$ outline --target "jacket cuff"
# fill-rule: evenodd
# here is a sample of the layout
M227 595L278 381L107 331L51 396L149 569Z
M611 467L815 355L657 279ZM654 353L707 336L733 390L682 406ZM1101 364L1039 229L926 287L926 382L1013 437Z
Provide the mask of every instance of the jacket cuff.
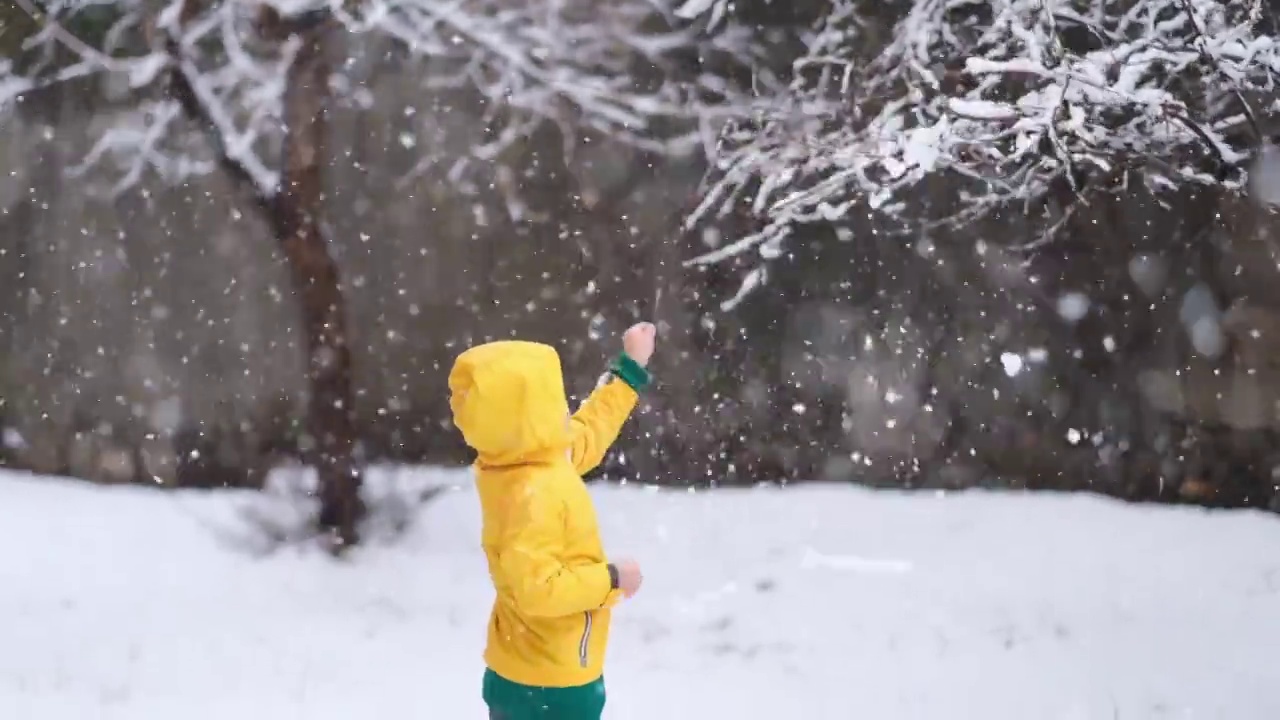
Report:
M612 573L606 563L595 563L585 568L584 574L588 587L588 597L592 596L604 598L601 605L608 600L609 595L615 591L612 587Z
M621 353L610 366L611 373L638 393L648 387L652 379L650 374L647 370L628 355Z

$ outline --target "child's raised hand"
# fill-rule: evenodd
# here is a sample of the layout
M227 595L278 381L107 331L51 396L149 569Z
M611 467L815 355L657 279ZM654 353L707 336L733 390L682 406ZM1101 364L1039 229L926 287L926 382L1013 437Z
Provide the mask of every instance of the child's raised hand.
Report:
M655 349L656 327L651 323L643 322L632 326L624 333L622 339L624 352L639 365L646 367Z

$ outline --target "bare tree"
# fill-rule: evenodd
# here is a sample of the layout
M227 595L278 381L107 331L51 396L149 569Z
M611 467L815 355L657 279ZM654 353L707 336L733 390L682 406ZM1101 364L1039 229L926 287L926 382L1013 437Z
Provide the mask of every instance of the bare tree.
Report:
M0 58L0 113L33 91L57 82L80 81L99 92L127 87L126 113L97 139L83 167L109 167L119 174L113 192L131 192L149 174L174 183L209 172L225 172L271 228L290 269L306 330L309 457L319 475L319 528L332 532L336 549L355 544L362 507L359 497L360 469L354 454L353 388L343 282L323 222L328 108L341 90L343 40L371 33L393 40L421 71L425 88L464 88L476 93L490 110L485 122L491 141L473 149L467 163L490 163L508 146L547 121L560 125L567 146L584 133L631 144L651 153L692 153L710 146L722 123L748 104L719 69L751 63L755 46L751 32L723 23L714 30L682 20L664 0L628 0L603 4L581 0L518 1L514 0L361 0L51 0L15 0L41 28L25 43L21 64ZM440 153L425 150L423 163L440 162Z
M688 218L691 225L749 207L760 220L760 230L694 260L712 263L753 249L772 258L798 225L829 222L857 210L877 214L913 232L934 222L958 226L1010 210L1042 218L1042 234L1029 247L1050 241L1077 207L1100 195L1121 193L1134 181L1160 194L1171 188L1193 186L1241 189L1248 161L1271 119L1256 108L1272 108L1280 57L1274 21L1261 0L1114 0L955 2L951 0L835 0L825 18L806 36L807 51L795 63L791 88L771 111L728 125L703 203ZM920 217L909 201L928 177L950 175L960 193L934 216Z

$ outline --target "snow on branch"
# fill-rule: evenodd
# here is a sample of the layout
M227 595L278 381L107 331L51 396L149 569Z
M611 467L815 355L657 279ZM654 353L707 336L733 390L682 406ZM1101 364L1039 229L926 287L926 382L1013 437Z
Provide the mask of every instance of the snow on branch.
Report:
M71 51L71 64L22 76L0 65L0 108L31 89L70 79L89 79L114 100L109 126L100 134L80 170L110 165L121 175L115 191L126 191L149 173L174 183L219 167L250 183L261 199L272 196L278 182L278 150L284 129L281 118L287 73L298 47L299 25L312 19L342 23L350 33L388 35L421 59L426 90L460 88L478 92L493 116L484 119L497 139L472 151L475 158L490 160L541 121L559 122L568 138L594 132L653 152L686 153L711 147L724 122L753 102L726 77L727 71L748 68L759 59L755 34L723 21L712 31L707 24L680 18L676 0L619 0L605 4L589 0L278 0L50 0L38 8L33 0L19 0L43 30L27 45L29 54Z
M101 114L110 118L76 173L82 173L103 164L111 164L120 176L114 187L116 194L134 187L148 171L174 184L222 165L248 181L260 199L274 195L279 178L269 157L279 139L284 78L297 44L261 42L253 31L253 6L243 2L204 2L200 0L53 0L38 8L32 0L17 0L42 29L27 43L29 52L52 56L55 45L74 57L66 67L43 67L26 79L28 90L71 80L87 80L109 100L132 95L128 102L107 103ZM202 132L190 133L193 122Z
M4 112L18 99L33 88L33 84L31 80L18 74L11 61L5 58L0 58L0 113Z
M857 207L917 227L925 220L960 224L1006 208L1028 209L1054 198L1078 199L1091 193L1116 191L1119 178L1137 177L1158 192L1188 185L1240 187L1246 163L1275 110L1280 44L1259 0L890 0L880 3L834 0L830 14L808 37L808 51L796 63L793 83L785 99L769 112L729 126L720 138L720 151L704 202L689 218L690 226L747 208L761 220L761 232L692 261L709 264L753 249L772 257L798 224L839 220ZM944 218L909 218L905 205L924 178L937 174L951 175L966 194L958 210ZM865 63L852 59L859 44L867 42L865 13L872 7L891 23L890 39Z
M512 132L498 133L499 139L475 152L482 160L494 157L507 143L526 134L528 123L549 120L569 129L590 130L654 153L686 153L710 147L723 121L741 113L752 100L738 93L721 70L727 67L750 67L760 59L755 34L740 26L724 26L712 32L677 15L672 0L619 0L602 4L593 0L542 0L534 3L511 0L376 0L365 5L366 25L399 39L407 48L445 69L432 74L431 87L467 87L478 91L495 110L509 114Z

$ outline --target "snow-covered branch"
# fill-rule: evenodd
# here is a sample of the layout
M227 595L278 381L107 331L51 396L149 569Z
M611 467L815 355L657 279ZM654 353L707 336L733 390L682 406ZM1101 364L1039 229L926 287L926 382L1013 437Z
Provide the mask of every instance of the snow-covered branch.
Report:
M31 80L18 74L13 67L13 63L5 58L0 58L0 113L4 113L20 96L32 89L33 85Z
M544 0L536 3L511 0L376 0L365 5L365 25L395 38L416 55L429 59L432 68L426 84L433 89L463 89L477 93L488 109L484 122L492 137L453 167L456 173L472 160L491 161L543 122L556 123L569 147L583 138L605 137L653 154L710 153L725 121L743 114L756 101L726 76L731 71L757 69L759 83L770 87L776 80L763 70L762 46L756 33L742 26L722 23L713 29L677 15L681 0L624 0L602 4L591 0ZM438 161L427 148L422 165Z
M764 228L757 234L694 261L711 263L757 247L768 258L799 224L838 220L856 208L881 213L911 227L932 221L962 223L995 211L1036 209L1055 202L1059 218L1081 195L1118 190L1122 181L1141 180L1157 191L1190 185L1239 186L1262 126L1275 111L1275 81L1280 69L1280 44L1258 0L911 0L879 3L836 0L828 17L809 37L808 52L798 61L789 99L772 112L728 127L704 203L690 218L691 225L749 207ZM938 174L951 176L964 199L945 217L910 217L906 205L924 178ZM870 36L858 32L872 8L891 24L889 39L868 62L856 63L851 53Z
M485 119L494 141L473 150L477 159L490 160L541 121L561 124L568 138L597 133L651 152L685 153L711 147L723 124L753 101L726 78L726 68L745 69L758 60L756 36L744 28L721 22L714 31L676 15L676 0L625 0L602 4L589 0L363 0L359 3L342 0L164 0L54 0L41 11L32 8L43 29L29 45L31 52L56 45L76 56L71 66L76 77L97 76L103 87L130 90L134 106L113 108L116 119L98 139L82 168L113 163L122 174L117 191L129 188L149 172L176 183L221 165L248 179L261 197L275 192L286 72L296 51L296 35L278 26L313 16L342 23L355 35L373 33L389 36L422 60L425 90L459 88L477 92L492 115ZM24 91L67 77L68 68L22 77L0 66L0 108ZM110 16L108 31L83 34L73 29Z
M30 0L17 0L42 29L26 43L30 52L53 57L55 46L74 58L64 66L37 65L36 71L18 81L22 92L70 80L87 80L102 91L104 99L125 97L128 101L104 110L112 117L77 171L82 172L108 162L121 173L114 190L121 192L134 186L148 171L174 184L219 166L236 169L262 198L275 194L278 179L269 156L278 140L280 108L285 76L295 45L259 41L253 30L253 6L242 2L201 2L197 0L170 0L159 4L145 0L53 0L40 9ZM89 28L98 45L84 39L76 28ZM188 132L193 124L203 132Z

